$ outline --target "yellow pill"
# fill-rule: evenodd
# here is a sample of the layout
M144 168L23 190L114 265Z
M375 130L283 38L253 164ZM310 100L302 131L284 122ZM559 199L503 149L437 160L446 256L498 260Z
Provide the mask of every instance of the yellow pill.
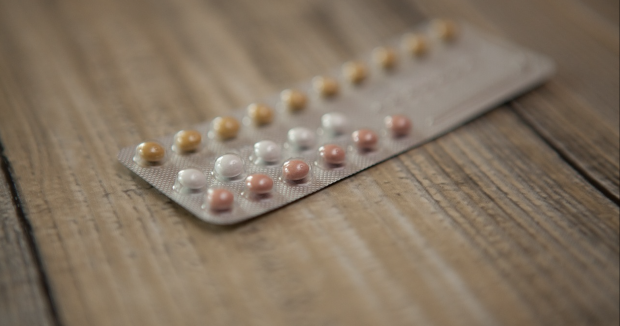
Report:
M358 84L362 82L367 76L367 72L366 67L363 63L359 62L352 61L344 64L342 68L342 72L344 76L350 83L354 84Z
M431 24L431 32L435 35L440 39L444 41L450 41L454 39L457 35L458 29L456 25L453 21L444 19L434 19Z
M372 54L374 62L384 69L389 69L393 67L396 63L397 59L396 52L392 48L386 47L379 47L374 49Z
M268 106L263 104L254 103L247 106L248 115L255 124L260 125L265 125L270 123L273 121L274 113L272 108Z
M428 43L425 37L421 35L412 33L413 34L407 34L403 39L403 46L405 50L414 56L420 56L424 54L428 51Z
M202 136L199 131L193 130L182 130L177 133L174 138L176 148L181 151L185 152L189 152L197 150L201 144Z
M143 160L150 163L156 163L162 161L165 156L165 150L163 146L157 142L151 141L147 141L149 142L144 142L137 146L136 151L139 157Z
M302 92L298 90L292 89L288 89L281 92L281 100L289 111L297 111L301 110L305 108L307 103L307 95Z
M217 137L224 140L234 138L236 137L240 128L240 124L236 118L227 116L225 117L219 117L214 120L213 125L213 129Z
M337 94L339 90L339 86L337 80L333 78L329 77L321 76L317 76L312 80L313 87L317 93L324 97L331 97Z

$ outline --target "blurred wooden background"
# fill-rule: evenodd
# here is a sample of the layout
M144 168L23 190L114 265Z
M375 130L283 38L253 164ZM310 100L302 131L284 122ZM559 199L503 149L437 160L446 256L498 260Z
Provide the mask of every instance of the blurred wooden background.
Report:
M0 191L0 325L619 325L619 21L617 0L418 0L309 1L121 0L0 0L0 136L3 149ZM433 142L384 163L288 207L236 227L216 227L198 221L116 162L117 149L207 120L327 70L430 16L458 18L555 58L560 70L550 82Z

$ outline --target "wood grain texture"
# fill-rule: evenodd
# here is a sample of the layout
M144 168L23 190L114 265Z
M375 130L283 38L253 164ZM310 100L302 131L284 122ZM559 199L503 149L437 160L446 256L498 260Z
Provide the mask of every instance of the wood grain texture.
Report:
M49 312L48 299L41 283L41 275L27 238L27 231L20 225L9 184L4 172L8 172L8 168L4 161L0 161L0 167L4 171L0 171L0 325L52 325L52 317Z
M450 1L420 1L430 13L446 13L467 19L539 52L547 54L555 60L558 66L557 76L532 96L517 100L513 105L521 116L556 150L568 160L600 189L616 202L620 202L620 163L619 102L619 37L618 24L603 18L586 4L578 1L549 0L545 1L530 0L506 2L489 0ZM610 6L619 4L610 1Z
M32 226L62 325L618 325L620 258L617 192L617 137L617 121L618 46L612 28L587 16L603 8L576 1L522 1L397 1L195 1L41 1L0 1L0 132L24 205L24 214ZM117 149L206 120L333 67L421 20L424 15L458 17L551 55L559 64L559 74L546 86L488 114L442 138L343 181L296 204L236 227L217 227L200 222L116 162Z

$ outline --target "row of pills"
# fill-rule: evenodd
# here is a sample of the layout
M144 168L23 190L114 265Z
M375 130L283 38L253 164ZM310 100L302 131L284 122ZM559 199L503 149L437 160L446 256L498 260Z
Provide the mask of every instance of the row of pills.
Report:
M220 156L215 160L213 168L213 175L219 182L237 182L243 180L244 170L244 161L238 154L229 153ZM291 186L308 184L313 166L301 158L293 158L285 161L280 167L279 180ZM180 193L194 193L204 191L208 185L207 177L203 172L197 169L185 169L178 172L177 179L173 188ZM340 145L328 143L318 147L315 164L325 169L332 169L344 166L347 154L346 149ZM254 144L251 160L257 165L271 166L278 163L282 156L282 146L270 140L263 140ZM268 198L274 184L273 178L265 174L258 173L249 175L245 179L245 186L248 199L255 200L263 200ZM230 210L234 202L234 196L232 192L224 188L212 188L207 190L203 207L215 212L221 212ZM375 131L368 129L358 129L351 134L351 140L357 150L364 153L375 151L380 136ZM136 157L156 166L165 156L165 147L158 142L150 141L138 145L136 149ZM407 136L411 128L411 121L406 116L400 115L386 116L385 123L387 128L392 131L391 135L396 138ZM293 140L299 149L304 149L313 145L309 130L294 128L289 131L289 141ZM196 140L196 146L200 145L200 133L196 131L181 131L175 136L175 147L189 138Z
M254 173L238 181L244 181L245 187L244 193L249 200L264 200L269 199L272 190L274 186L274 181L269 175L260 173ZM195 169L187 169L179 171L174 187L175 190L181 193L193 193L202 192L208 185L207 179L202 171ZM229 190L224 188L217 187L206 190L203 208L215 211L225 211L230 209L234 202L234 194ZM308 181L311 168L304 160L298 159L292 159L285 162L282 166L282 182L302 184ZM236 167L226 166L222 172L227 173L239 174L243 171ZM227 157L224 155L218 159L229 160L228 164L234 161L241 162L240 157ZM236 156L233 154L228 154L228 156Z
M192 193L199 192L207 187L207 180L205 176L200 170L194 169L187 169L179 171L174 188L179 192ZM230 210L234 202L234 195L230 190L223 188L212 188L207 190L203 207L213 211L223 211ZM245 178L245 184L248 196L253 199L262 199L268 197L274 185L273 179L267 175L263 174L253 174Z
M148 141L137 145L134 160L145 167L158 165L163 162L166 156L166 150L163 145L155 141ZM192 153L200 149L203 139L202 134L196 130L182 130L175 135L174 140L173 150L180 154ZM298 150L304 150L314 147L316 140L315 131L305 127L296 127L289 130L287 134L288 144ZM344 134L348 126L347 117L340 113L326 113L321 118L322 131L337 136ZM280 147L271 141L262 141L253 145L257 164L268 163L279 160L280 156ZM392 136L397 138L406 136L410 133L412 122L407 116L398 114L389 116L384 119L385 126ZM368 151L373 150L378 143L379 137L375 131L368 129L358 129L351 134L351 138L354 144L359 150Z
M247 176L244 180L246 191L243 193L251 200L264 200L270 198L270 194L274 186L274 182L272 178L265 174L258 173ZM230 190L223 188L212 188L207 190L204 200L203 208L216 212L220 212L230 210L234 204L235 196ZM193 192L200 191L208 186L204 175L201 171L194 169L187 169L179 172L175 186L177 186L179 191L186 191ZM287 177L291 178L293 182L302 180L308 177L310 166L302 160L294 159L286 162L283 166L283 171Z
M234 154L227 154L217 158L214 174L232 181L239 181L243 180L245 184L245 190L243 194L250 200L268 200L271 196L271 192L274 186L274 181L269 175L260 173L252 174L240 180L238 176L242 175L243 171L243 162L241 158ZM281 181L291 185L299 185L306 184L310 181L311 166L302 159L289 159L281 167ZM205 175L202 171L195 169L186 169L178 172L177 179L173 188L180 193L200 193L209 185ZM232 208L235 198L234 194L228 189L219 187L207 189L203 208L215 212L220 212L229 210ZM326 145L320 149L333 152L326 155L334 155L338 157L337 163L344 163L344 150L340 147L336 145ZM336 154L330 146L336 146Z
M238 120L232 117L218 117L213 122L214 135L218 138L224 140L235 138L242 127ZM247 108L247 117L257 126L264 126L269 124L274 120L275 112L273 108L263 103L252 103ZM280 101L289 112L299 112L307 106L308 96L299 89L288 89L281 92ZM327 76L318 76L312 79L312 87L316 93L325 98L332 98L339 93L340 87L337 79ZM351 84L356 85L364 81L368 75L366 65L358 60L345 63L342 67L343 78ZM403 37L402 47L413 56L422 56L428 51L429 43L423 34L408 34ZM391 69L396 65L397 59L396 51L390 47L380 47L373 50L372 56L373 61L383 69ZM439 39L448 42L454 39L456 35L456 25L450 20L435 20L431 25L431 32Z

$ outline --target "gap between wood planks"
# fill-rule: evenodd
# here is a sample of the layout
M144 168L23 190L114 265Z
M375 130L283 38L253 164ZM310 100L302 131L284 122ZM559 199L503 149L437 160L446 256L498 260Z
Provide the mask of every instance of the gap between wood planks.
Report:
M36 270L39 285L43 291L46 306L51 320L47 320L53 325L59 326L62 325L60 320L57 307L51 291L50 283L44 268L42 258L37 245L32 226L23 208L16 182L10 162L5 154L2 139L0 139L0 164L4 177L7 182L11 197L11 202L13 203L16 214L18 220L19 230L23 235L28 247L29 253L33 259Z
M573 159L566 153L559 148L549 139L530 123L515 107L515 101L511 101L506 104L510 109L521 121L527 127L551 149L568 165L603 195L608 199L620 207L620 199L616 197L613 193L602 184L585 169L580 166L577 161Z

